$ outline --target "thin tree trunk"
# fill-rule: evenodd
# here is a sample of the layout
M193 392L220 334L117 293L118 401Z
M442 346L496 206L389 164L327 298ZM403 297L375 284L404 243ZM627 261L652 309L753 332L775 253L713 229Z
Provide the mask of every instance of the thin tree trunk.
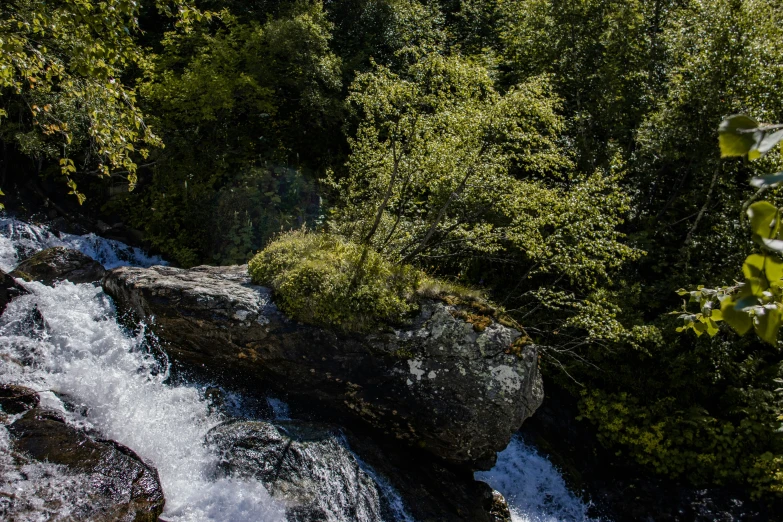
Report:
M405 264L409 262L426 248L427 244L435 232L438 226L444 217L453 200L457 198L462 192L467 182L474 170L472 165L468 170L457 188L450 194L448 199L441 208L435 219L432 223L424 237L417 247L400 261L400 264Z
M401 215L404 210L405 202L402 198L405 194L409 186L413 174L413 170L411 170L408 175L404 183L400 194L401 198L398 210L395 217L395 221L390 231L382 242L380 248L382 250L387 246L394 234L401 220Z
M399 160L396 149L396 142L392 142L393 166L393 170L383 199L378 209L372 226L370 230L362 240L362 243L368 244L377 231L384 212L392 195L395 182L399 172Z
M355 289L362 280L364 272L363 268L369 253L370 243L378 228L382 219L383 214L393 193L394 186L399 172L399 164L400 158L397 152L397 142L395 137L392 142L393 169L383 200L379 206L372 226L368 233L362 238L363 250L359 261L355 269L350 285L351 290ZM397 122L397 127L399 126L399 122Z
M714 190L721 171L721 163L718 163L715 169L708 191L706 199L687 234L683 245L683 249L685 257L685 266L687 270L690 258L690 252L689 248L693 240L693 236L711 201Z

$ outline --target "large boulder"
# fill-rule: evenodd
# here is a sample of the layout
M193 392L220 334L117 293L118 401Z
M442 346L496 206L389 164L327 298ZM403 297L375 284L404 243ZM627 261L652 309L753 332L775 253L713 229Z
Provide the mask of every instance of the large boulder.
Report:
M10 275L30 281L37 281L50 285L57 281L67 280L73 283L87 283L100 281L105 273L104 267L92 258L76 250L63 247L54 247L40 251L18 265Z
M287 522L320 522L326 520L362 520L366 521L415 520L422 522L510 522L508 507L500 494L484 483L473 480L472 474L448 469L428 455L412 455L418 451L384 448L365 436L360 440L351 431L328 424L295 420L257 421L240 420L227 422L212 429L206 436L207 445L219 455L219 471L221 475L262 481L273 497L285 505ZM354 449L360 451L361 459L356 456ZM364 458L370 459L374 464L365 463Z
M364 335L342 333L292 322L276 309L269 289L251 284L246 266L220 267L199 267L188 270L158 266L147 269L125 267L108 272L103 282L105 291L121 306L146 321L157 336L168 343L165 349L176 359L265 383L293 400L302 399L339 414L350 415L381 431L451 462L468 465L475 469L488 469L514 433L542 402L543 393L536 346L518 342L521 333L487 318L479 328L465 320L455 307L437 300L424 300L419 315L406 327Z
M343 429L344 435L351 449L361 456L362 461L374 471L374 476L388 483L399 496L410 519L420 522L512 522L501 517L504 500L486 483L475 480L473 472L463 466L454 466L418 448L404 447L394 441ZM396 520L407 519L398 516Z
M4 387L5 395L12 395L17 401L3 400L3 408L9 413L32 408L7 427L0 425L0 518L7 520L25 520L40 519L143 522L155 522L163 510L165 500L156 469L147 464L128 448L114 441L97 439L66 423L59 413L36 407L37 399L29 399L35 392L19 387Z

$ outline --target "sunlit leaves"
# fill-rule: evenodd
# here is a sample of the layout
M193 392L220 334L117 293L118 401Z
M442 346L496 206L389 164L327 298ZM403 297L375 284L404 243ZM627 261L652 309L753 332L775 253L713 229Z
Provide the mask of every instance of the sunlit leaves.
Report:
M121 0L94 2L86 0L64 0L60 2L45 2L41 0L19 0L0 4L0 89L21 101L20 105L30 107L31 118L17 124L24 128L24 132L12 132L11 137L25 153L40 158L68 157L69 152L88 150L87 156L95 158L100 165L96 173L106 175L113 170L125 171L132 186L135 182L136 147L140 148L139 155L144 156L145 147L162 145L159 139L144 123L144 117L136 105L134 90L118 80L129 67L144 67L145 54L133 38L139 30L137 19L141 8L140 3ZM182 28L203 15L189 5L188 0L157 0L156 4L161 11L179 13ZM82 203L84 196L77 191L73 179L75 168L64 173L72 192Z
M678 290L679 295L689 296L689 302L698 304L700 312L695 313L687 312L687 302L682 312L673 312L685 323L676 329L679 333L690 329L699 336L705 333L714 337L719 331L717 322L724 321L741 336L752 330L764 341L773 345L777 345L777 334L781 325L781 281L780 276L783 272L783 264L779 260L755 254L748 258L743 268L746 275L746 281L735 286L711 289L701 287L694 291Z
M752 238L761 246L761 252L749 255L742 266L744 282L734 287L714 290L697 289L698 295L705 297L708 303L717 300L720 304L723 318L736 331L742 335L752 328L763 341L773 345L777 345L777 337L783 321L783 262L779 257L783 252L783 239L781 235L781 209L767 201L759 201L748 205L746 212ZM783 140L783 131L779 125L763 126L751 118L743 115L734 115L723 120L718 131L722 156L748 156L751 160L759 158ZM752 178L751 185L761 188L774 187L783 180L783 172L769 176ZM686 324L677 331L692 328L699 335L704 332L698 315L686 314L680 316ZM691 301L700 302L702 298L697 298L691 292Z
M778 333L781 326L781 315L780 310L776 304L771 304L760 309L754 319L754 329L757 335L764 341L774 346L777 344Z
M741 156L747 155L750 160L756 160L776 146L783 138L783 130L778 126L763 126L755 120L745 115L733 115L722 121L718 130L720 148L722 157Z
M721 303L721 308L722 316L726 323L738 333L742 335L746 334L752 327L752 318L734 299L726 298Z
M488 69L468 59L435 53L425 56L402 74L380 66L356 78L349 98L362 120L355 137L348 140L353 151L348 164L350 175L337 183L344 199L331 224L356 241L367 236L376 220L378 209L385 205L372 240L375 248L395 258L416 255L449 258L524 256L538 264L537 271L564 274L570 281L589 284L607 276L608 270L639 253L621 243L618 228L629 201L618 187L623 165L618 157L608 169L581 176L568 173L574 166L557 141L563 125L547 76L533 78L508 90L504 95L495 90ZM563 182L570 175L571 183Z
M783 262L776 254L765 252L748 255L743 265L744 282L734 286L712 289L701 287L694 291L678 290L679 295L689 296L689 302L699 304L702 313L687 313L687 303L684 307L684 313L680 313L679 318L684 321L684 326L678 328L678 332L693 329L698 336L705 332L712 336L719 332L708 319L713 315L708 312L714 308L720 308L720 318L742 336L752 328L763 341L773 345L777 345L777 335L781 325L781 310L783 310ZM711 321L718 321L713 316Z
M744 115L735 115L724 120L720 125L718 130L719 144L721 151L721 156L725 157L730 156L743 156L750 153L756 143L756 139L754 133L759 126L758 122Z

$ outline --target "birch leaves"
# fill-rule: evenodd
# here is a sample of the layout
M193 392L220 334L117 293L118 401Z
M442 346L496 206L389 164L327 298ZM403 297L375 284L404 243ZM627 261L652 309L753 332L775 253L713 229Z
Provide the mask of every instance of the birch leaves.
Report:
M717 289L707 289L700 287L694 291L678 290L679 295L690 295L690 301L700 304L701 312L694 314L686 312L679 316L686 322L678 331L693 329L697 336L706 333L713 337L718 331L717 322L724 321L741 335L753 329L762 340L772 345L777 345L778 334L783 322L783 261L779 258L783 251L783 229L781 225L781 210L767 201L750 202L745 204L747 219L753 240L759 246L759 251L748 256L743 265L744 281L734 286ZM745 115L736 115L726 118L720 125L718 131L721 157L747 156L749 160L756 160L776 147L783 141L783 125L763 125ZM783 182L783 173L752 178L751 185L760 189L756 196Z

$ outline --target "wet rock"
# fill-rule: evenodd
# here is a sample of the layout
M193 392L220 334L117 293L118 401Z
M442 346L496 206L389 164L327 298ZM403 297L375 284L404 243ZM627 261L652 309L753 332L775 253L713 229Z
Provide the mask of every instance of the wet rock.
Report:
M7 304L16 297L27 294L28 292L10 276L1 270L0 271L0 313L5 311Z
M157 471L145 463L127 447L113 441L94 439L76 428L66 424L60 414L36 407L7 427L12 449L17 455L16 460L21 468L27 469L36 462L49 467L54 466L62 479L80 485L78 490L69 493L77 496L70 501L79 508L68 520L155 522L163 509L164 499ZM4 498L0 504L0 511L9 519L24 519L31 506L20 499ZM55 484L50 487L67 489L67 485ZM57 503L57 495L53 495L50 503ZM37 496L47 497L45 490Z
M3 412L12 415L22 413L38 406L39 402L38 394L34 391L28 388L21 386L9 384L2 384L0 387L0 406Z
M484 499L483 506L489 517L489 522L512 522L510 510L505 498L501 493L482 482L478 483L486 487L484 489Z
M331 520L354 520L377 521L394 519L383 492L345 444L340 430L328 425L297 421L258 422L254 421L228 422L211 430L206 437L207 442L220 456L220 471L222 475L262 481L273 497L286 505L286 519L290 522L313 522Z
M154 334L168 343L166 350L175 358L232 376L243 375L249 381L264 382L291 400L314 404L339 416L357 418L381 432L454 463L464 464L476 469L488 469L514 433L539 405L543 397L536 345L526 344L510 349L521 333L491 320L479 331L457 314L453 306L435 300L423 300L420 313L407 328L364 335L350 335L293 322L277 311L268 289L251 284L246 267L198 267L188 270L157 266L149 269L123 267L107 273L103 288L121 305L149 323Z
M404 448L390 440L386 440L360 433L344 431L346 438L350 446L377 475L388 481L400 497L410 518L418 522L496 522L487 499L492 495L492 488L482 482L475 480L473 473L463 467L450 465L422 450L415 448Z
M37 281L50 285L57 281L67 280L73 283L86 283L100 281L106 271L101 264L90 257L78 251L62 247L53 247L39 252L19 264L10 275L30 281Z

